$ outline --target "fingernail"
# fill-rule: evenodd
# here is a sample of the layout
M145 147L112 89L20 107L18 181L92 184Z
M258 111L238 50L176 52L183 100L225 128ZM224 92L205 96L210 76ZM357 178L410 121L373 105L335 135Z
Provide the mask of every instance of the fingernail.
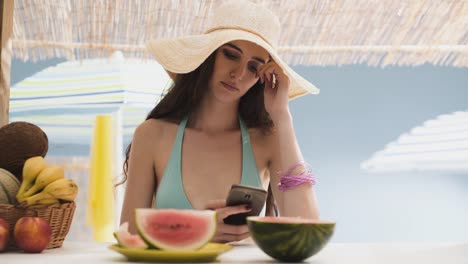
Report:
M252 206L251 205L247 205L245 206L246 210L251 210L252 208Z

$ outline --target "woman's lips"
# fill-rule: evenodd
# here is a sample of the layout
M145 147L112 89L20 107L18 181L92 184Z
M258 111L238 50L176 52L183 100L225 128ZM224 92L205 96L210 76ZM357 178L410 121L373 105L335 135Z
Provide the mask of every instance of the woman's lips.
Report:
M223 86L227 89L231 91L237 91L240 90L236 87L228 84L224 82L221 82Z

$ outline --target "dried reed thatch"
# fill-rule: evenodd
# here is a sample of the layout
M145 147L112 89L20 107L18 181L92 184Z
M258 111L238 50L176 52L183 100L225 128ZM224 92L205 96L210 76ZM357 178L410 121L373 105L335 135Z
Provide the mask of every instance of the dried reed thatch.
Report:
M283 26L280 47L281 54L290 64L317 65L338 65L362 63L375 66L396 65L417 65L425 63L463 67L468 66L468 0L462 0L324 0L257 0L272 9L279 17ZM203 32L214 7L219 4L220 0L15 0L13 52L16 57L35 60L53 57L64 57L70 59L106 56L117 50L121 50L126 56L139 57L149 57L144 48L145 41L151 38L172 37Z

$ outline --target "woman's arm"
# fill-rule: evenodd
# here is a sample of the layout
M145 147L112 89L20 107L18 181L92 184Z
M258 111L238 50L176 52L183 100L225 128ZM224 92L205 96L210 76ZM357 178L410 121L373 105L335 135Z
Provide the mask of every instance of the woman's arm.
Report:
M128 163L128 168L126 186L120 223L129 222L129 231L134 234L137 232L135 224L135 208L146 208L151 207L155 190L156 180L153 163L153 155L155 147L152 138L154 138L154 130L151 126L151 121L146 121L136 128L131 147Z
M319 218L319 214L318 205L312 184L306 183L285 191L279 191L278 186L280 179L278 172L284 172L304 160L297 142L293 126L293 123L288 104L288 93L290 85L290 80L280 67L273 60L264 65L258 72L258 76L264 85L264 100L265 108L275 125L275 130L272 137L273 148L269 166L270 176L270 183L273 194L278 206L279 211L282 216L298 216L308 218ZM292 175L298 174L307 169L303 166L298 166L292 173Z
M310 218L319 219L319 211L316 196L312 184L308 183L300 185L294 188L284 191L277 189L281 174L277 173L286 171L294 165L304 161L304 160L297 142L293 126L292 118L288 110L284 113L276 115L274 121L276 130L273 136L275 149L273 151L273 156L270 163L270 182L274 197L277 203L279 211L281 216L298 216L306 218ZM303 166L298 166L291 174L298 174L307 169Z

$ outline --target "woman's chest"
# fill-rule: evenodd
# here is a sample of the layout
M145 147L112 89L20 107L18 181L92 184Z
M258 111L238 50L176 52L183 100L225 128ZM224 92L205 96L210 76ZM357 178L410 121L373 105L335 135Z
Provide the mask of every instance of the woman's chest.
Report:
M243 177L260 177L260 181L267 184L268 180L265 172L268 164L268 159L262 148L255 141L250 140L246 142L242 140L240 132L236 133L228 133L217 136L186 132L178 150L177 142L171 146L165 146L166 150L163 153L178 153L181 157L171 157L177 159L177 163L180 164L180 175L163 175L169 163L169 158L161 157L157 158L156 163L156 170L158 177L158 182L161 182L162 177L180 177L183 189L187 198L194 208L203 208L203 206L208 200L219 199L225 199L232 184L237 184L241 183ZM243 166L250 162L254 164L257 170L248 172L248 175L243 175ZM245 155L250 151L251 155Z

